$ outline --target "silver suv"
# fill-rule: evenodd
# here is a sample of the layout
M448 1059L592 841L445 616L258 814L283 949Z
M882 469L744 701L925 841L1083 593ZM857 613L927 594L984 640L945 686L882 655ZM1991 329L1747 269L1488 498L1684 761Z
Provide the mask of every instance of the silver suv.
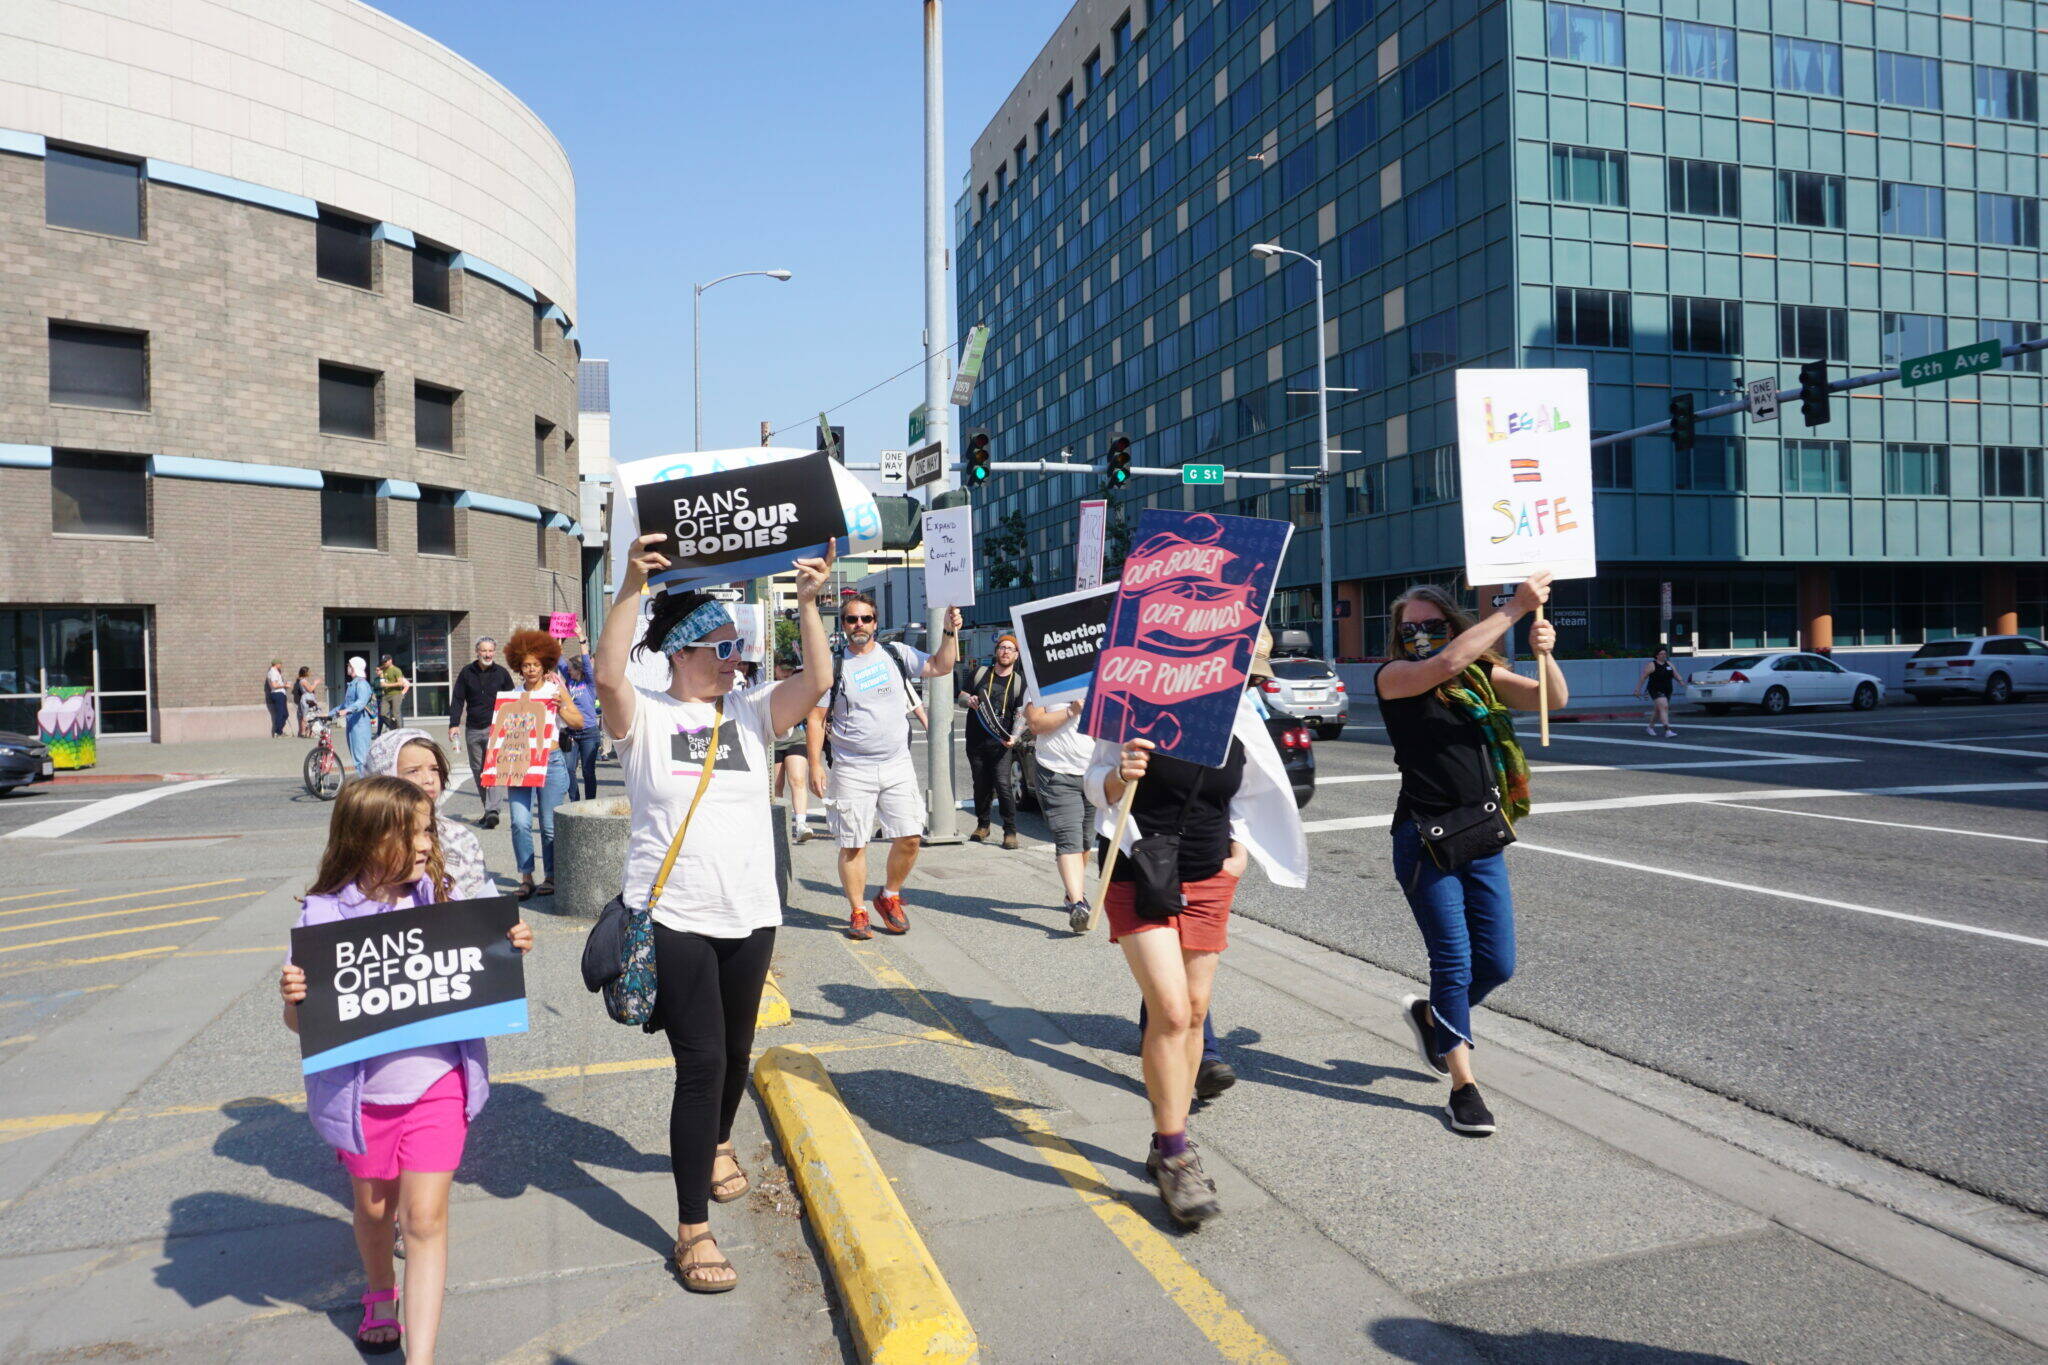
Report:
M1932 642L1922 645L1905 664L1904 689L1923 704L1947 696L1977 696L1994 705L2007 702L2027 693L2048 693L2048 645L2032 637L2013 635L1991 635Z
M1348 719L1349 700L1345 687L1329 664L1319 659L1284 655L1270 660L1275 677L1258 681L1266 706L1274 715L1297 720L1311 728L1319 739L1337 739Z

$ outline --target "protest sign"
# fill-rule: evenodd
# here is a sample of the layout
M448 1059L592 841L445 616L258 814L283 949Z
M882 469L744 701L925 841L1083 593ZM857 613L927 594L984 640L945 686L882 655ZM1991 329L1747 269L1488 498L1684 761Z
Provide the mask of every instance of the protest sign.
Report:
M1076 590L1094 589L1101 584L1106 533L1107 500L1089 499L1081 501L1076 550Z
M1578 369L1460 369L1456 384L1465 556L1469 584L1476 586L1517 584L1542 569L1558 579L1592 577L1596 572L1590 444L1591 428L1586 371Z
M1293 528L1277 520L1145 509L1138 520L1134 546L1125 561L1102 650L1097 659L1081 728L1090 735L1120 743L1139 736L1153 741L1159 752L1212 768L1226 762L1237 706L1256 641Z
M741 659L760 665L766 661L770 644L767 620L767 604L737 602L726 605L733 618L742 642Z
M543 621L544 627L552 638L565 640L574 638L578 632L578 614L573 612L552 612Z
M923 513L924 584L928 609L935 611L950 607L964 607L975 605L972 547L971 507L960 506Z
M830 458L820 454L637 487L636 502L644 531L663 531L670 539L660 547L671 567L649 577L652 583L671 592L767 576L787 569L794 558L823 555L827 543L846 533L846 519L832 479Z
M536 788L545 786L549 759L557 744L558 717L555 705L541 698L518 698L508 694L497 697L487 745L484 768L477 778L479 787Z
M291 961L306 973L307 995L297 1008L303 1075L411 1048L528 1031L528 1017L522 958L506 936L520 918L515 897L499 897L448 902L292 929Z
M1086 697L1117 589L1114 583L1021 604L1010 610L1027 684L1027 695L1049 708Z

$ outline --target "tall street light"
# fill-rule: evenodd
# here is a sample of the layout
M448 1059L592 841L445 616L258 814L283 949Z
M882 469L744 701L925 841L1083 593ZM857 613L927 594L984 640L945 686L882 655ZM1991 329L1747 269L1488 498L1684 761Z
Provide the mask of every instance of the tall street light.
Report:
M725 281L746 276L765 276L785 283L792 278L792 272L784 269L742 271L722 276L705 283L693 285L693 413L694 427L693 450L702 450L701 325L701 301L703 293L710 288Z
M1285 255L1295 257L1312 265L1315 275L1315 334L1317 349L1318 474L1317 479L1321 560L1321 619L1322 653L1325 662L1334 668L1335 662L1329 483L1331 454L1328 419L1327 348L1323 266L1319 259L1272 243L1259 243L1249 248L1253 257L1263 260Z

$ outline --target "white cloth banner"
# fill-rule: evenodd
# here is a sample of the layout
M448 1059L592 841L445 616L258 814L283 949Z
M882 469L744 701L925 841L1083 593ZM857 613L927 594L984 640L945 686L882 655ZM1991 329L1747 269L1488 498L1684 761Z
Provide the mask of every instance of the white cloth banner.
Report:
M950 607L966 607L976 604L973 567L971 507L961 506L923 513L924 584L928 610L935 611Z
M1543 569L1559 579L1591 577L1597 574L1590 447L1591 429L1587 371L1580 369L1460 369L1455 379L1467 582L1475 586L1517 584Z
M1076 554L1076 591L1091 589L1101 585L1106 532L1107 501L1098 499L1081 501Z

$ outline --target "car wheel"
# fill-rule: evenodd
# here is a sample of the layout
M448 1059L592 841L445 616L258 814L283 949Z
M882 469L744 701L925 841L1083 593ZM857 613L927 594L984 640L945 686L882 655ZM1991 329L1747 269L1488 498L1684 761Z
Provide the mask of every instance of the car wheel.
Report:
M1340 722L1321 725L1315 731L1318 740L1334 740L1340 738L1343 732L1344 725Z
M1874 684L1866 683L1857 687L1852 703L1853 709L1859 711L1875 709L1879 703L1878 693Z
M1761 704L1762 711L1769 715L1782 715L1789 709L1789 694L1783 687L1774 686L1766 692Z
M1721 703L1704 703L1703 708L1707 714L1714 716L1724 716L1729 713L1730 708L1729 704Z
M1999 705L2013 701L2013 693L2009 677L2002 673L1996 673L1988 681L1985 692L1985 699L1988 704Z

